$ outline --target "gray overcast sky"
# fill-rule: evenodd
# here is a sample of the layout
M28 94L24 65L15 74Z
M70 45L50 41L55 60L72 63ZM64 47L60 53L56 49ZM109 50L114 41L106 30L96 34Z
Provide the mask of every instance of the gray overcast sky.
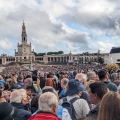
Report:
M14 55L14 49L17 49L17 42L21 43L21 36L23 19L24 19L26 27L28 38L28 43L32 42L32 45L36 52L60 51L61 50L68 54L71 50L73 54L74 53L91 52L97 52L99 48L103 52L109 52L112 46L116 46L116 47L120 46L120 1L118 0L61 0L8 0L0 0L0 53L6 53L10 55Z

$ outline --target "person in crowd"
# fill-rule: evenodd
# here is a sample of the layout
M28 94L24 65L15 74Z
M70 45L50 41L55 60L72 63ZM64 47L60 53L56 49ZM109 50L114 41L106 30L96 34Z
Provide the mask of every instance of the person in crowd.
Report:
M40 83L40 87L41 89L45 86L46 80L44 77L44 72L40 72L39 75Z
M27 95L31 98L37 94L34 92L34 88L32 86L28 86L26 89L26 91Z
M113 91L108 92L106 95L105 94L100 104L100 106L98 114L98 120L119 120L120 118L120 94L117 93Z
M69 80L67 78L63 78L61 81L61 87L62 89L60 93L59 94L59 98L61 98L66 92L66 88L68 84Z
M46 119L51 120L60 120L60 118L58 118L56 114L57 114L58 108L58 100L55 94L50 92L45 92L47 93L44 93L40 96L39 101L39 106L40 112L39 112L28 119L29 120L40 120L38 119L43 120L48 120Z
M71 120L70 116L67 110L62 107L63 106L58 105L58 108L57 115L60 119L65 120ZM46 86L42 89L42 93L50 92L54 93L57 97L59 100L58 95L58 94L54 88L50 86ZM39 112L40 110L39 109L34 113L33 114L33 115Z
M45 86L50 86L54 88L55 83L54 80L50 74L47 74L47 76Z
M57 115L60 119L65 120L71 120L71 118L67 110L67 109L64 108L60 105L58 105L58 108ZM58 94L55 89L49 86L45 86L42 90L43 93L50 92L54 93L57 97L59 100Z
M96 73L91 71L92 72L88 72L87 74L88 80L87 85L88 83L88 87L91 83L98 81Z
M112 73L111 76L111 80L115 85L116 83L117 88L117 92L120 93L120 84L119 73Z
M73 71L74 78L74 80L77 74L77 71Z
M61 80L66 77L62 74L60 76L59 74L58 86L57 91L58 89L58 95L60 93L62 89L61 86Z
M25 79L24 83L26 87L27 89L27 87L31 87L32 89L33 91L34 89L34 93L37 93L37 89L34 87L33 83L32 78L29 78Z
M111 76L111 81L115 81L118 80L118 73L112 73Z
M18 113L18 109L17 108L12 106L11 104L6 102L2 102L1 104L0 102L0 120L14 120L14 119Z
M23 81L24 79L23 75L19 75L18 78L18 83L17 84L19 85L23 88L25 88L25 85Z
M10 90L14 89L15 87L16 85L17 87L17 77L16 79L15 74L12 74L10 85Z
M0 103L5 102L6 102L5 98L4 98L2 90L0 90Z
M78 79L80 83L84 85L85 88L86 88L86 86L87 76L83 73L79 73L76 75L76 79ZM81 98L85 100L86 100L90 108L91 108L91 103L87 92L86 91L82 91L81 94L80 98ZM86 89L85 89L85 90L86 90Z
M89 97L92 104L94 105L91 110L87 116L84 120L97 120L97 119L99 108L100 103L103 97L108 91L108 90L105 84L101 82L93 82L95 83L91 83L89 87L88 94L89 92Z
M101 82L104 82L107 87L109 90L117 92L117 86L113 83L110 81L109 80L109 76L107 71L105 70L100 70L99 72L98 70L98 75Z
M80 83L84 85L85 87L87 84L87 78L86 74L82 73L78 73L75 78L76 79L78 79Z
M12 74L11 79L10 86L10 90L15 89L17 85L17 77L16 79L15 74Z
M2 90L3 92L4 88L4 83L2 82L0 82L0 90Z
M69 79L69 76L67 72L65 72L64 77L68 79Z
M4 85L4 90L10 90L10 84L8 80L7 79Z
M76 98L76 99L72 105L73 105L75 111L75 115L76 119L81 119L85 117L87 117L85 116L89 113L90 109L87 102L86 101L86 100L78 98L81 96L83 90L84 92L85 88L78 80L70 80L68 84L68 89L66 93L66 98L69 103L72 99ZM64 98L62 98L61 100L60 98L59 104L62 105L63 101Z
M2 90L2 96L5 100L5 101L9 102L10 95L11 91L9 91L10 85L9 87L9 83L7 83L7 80L5 84L4 85L1 81L0 84L0 90Z
M2 76L0 74L0 82L5 83L5 82Z
M35 97L34 95L31 101L31 112L33 113L37 111L38 109L38 102L40 95L36 95Z
M10 97L10 101L11 105L18 108L18 113L14 120L26 120L31 116L31 112L30 111L29 113L30 109L28 105L29 100L27 95L26 90L22 89L18 89L20 90L15 90L11 93Z

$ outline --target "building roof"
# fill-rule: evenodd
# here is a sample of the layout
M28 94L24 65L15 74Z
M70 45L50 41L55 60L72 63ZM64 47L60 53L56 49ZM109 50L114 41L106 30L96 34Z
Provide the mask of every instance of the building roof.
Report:
M110 50L110 54L116 53L120 53L120 47L112 47L111 52Z

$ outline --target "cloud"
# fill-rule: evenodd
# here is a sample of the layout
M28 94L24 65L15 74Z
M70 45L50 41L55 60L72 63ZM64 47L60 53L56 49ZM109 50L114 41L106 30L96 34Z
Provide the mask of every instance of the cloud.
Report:
M110 43L110 41L105 42L101 41L96 41L98 42L93 43L90 48L91 50L91 52L95 50L98 51L99 49L101 53L110 53L111 48L114 47L114 44Z
M98 1L96 0L91 0L89 3L89 0L61 0L31 0L33 1L27 0L19 0L21 1L12 0L9 2L6 0L0 0L0 38L2 45L0 45L0 49L5 49L7 43L13 51L17 46L17 42L21 43L22 22L24 18L27 32L28 42L29 43L31 42L36 52L42 52L62 50L67 54L71 49L74 53L87 52L96 52L99 48L105 52L109 52L110 47L117 45L115 40L120 38L120 20L119 13L120 15L119 6L119 1L103 0ZM67 24L70 20L70 24L74 23L78 23L78 29L72 27ZM108 39L102 39L106 37L105 36L109 37L109 42ZM94 37L99 38L94 41ZM85 28L84 30L80 27L82 26Z
M0 48L5 50L9 50L13 48L12 43L7 39L2 39L4 40L0 40Z

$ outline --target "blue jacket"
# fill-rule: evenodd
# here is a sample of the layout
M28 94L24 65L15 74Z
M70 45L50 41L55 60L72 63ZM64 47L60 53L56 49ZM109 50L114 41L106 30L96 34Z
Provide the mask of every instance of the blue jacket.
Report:
M24 83L22 82L18 82L17 84L24 88L26 87Z
M31 116L31 112L30 112L26 110L25 109L25 105L24 105L20 103L11 103L11 105L17 108L18 108L18 112L16 118L15 116L14 120L26 120Z

